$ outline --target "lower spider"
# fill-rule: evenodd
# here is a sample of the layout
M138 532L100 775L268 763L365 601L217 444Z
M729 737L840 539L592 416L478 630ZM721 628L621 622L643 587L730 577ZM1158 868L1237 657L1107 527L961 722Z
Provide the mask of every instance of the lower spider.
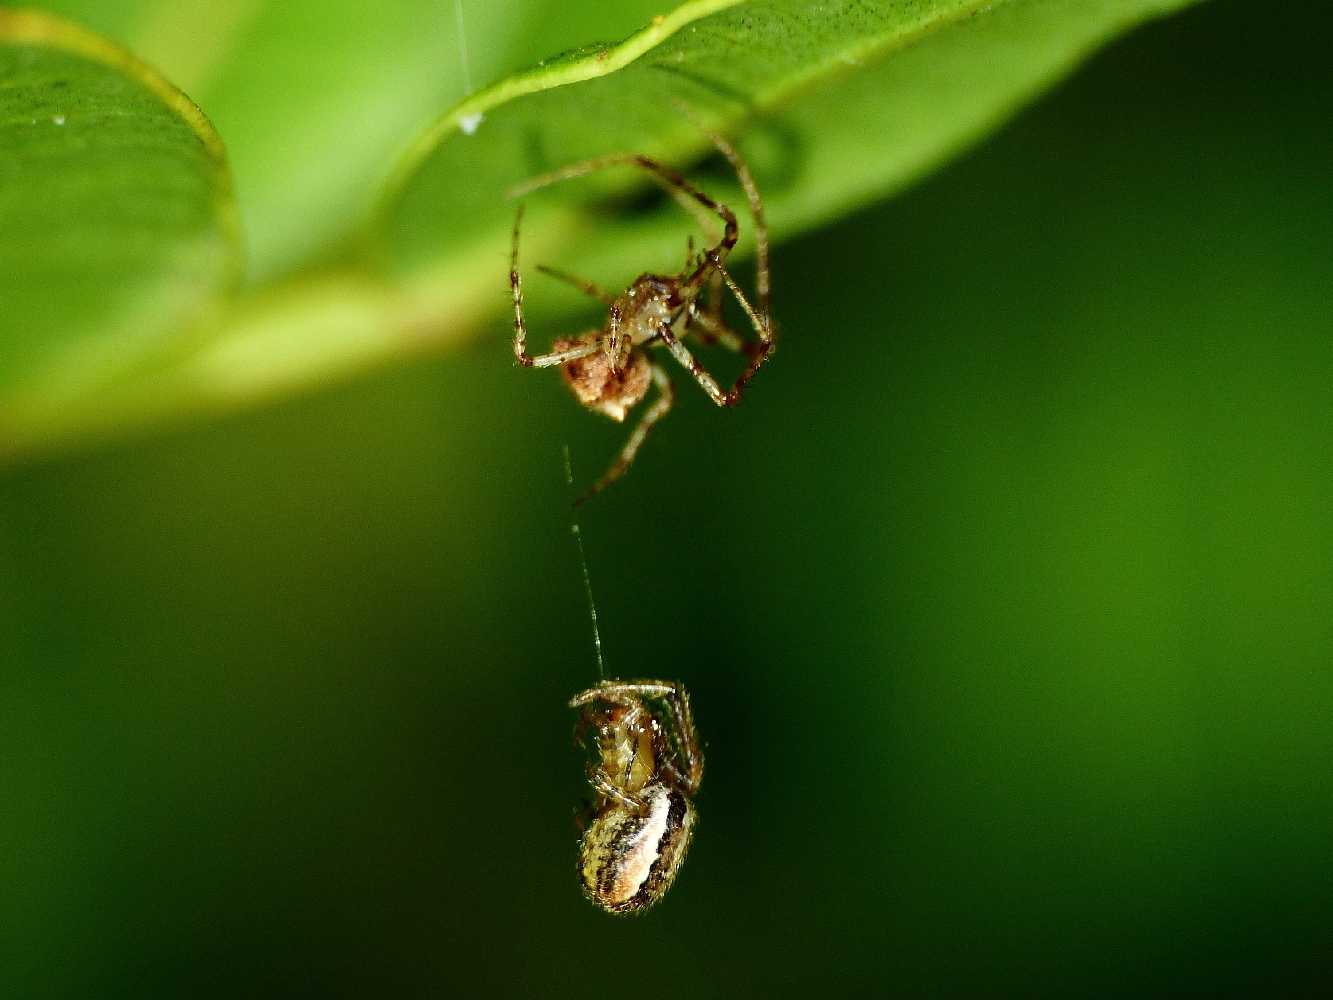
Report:
M641 168L689 211L710 221L715 214L724 226L718 243L696 256L692 239L687 243L686 266L678 275L640 274L624 292L613 297L589 281L552 268L538 267L546 274L569 283L610 307L603 328L556 340L549 354L528 355L519 264L520 207L514 223L510 278L515 314L513 352L523 367L560 367L565 381L581 404L620 423L629 409L644 399L651 384L656 384L659 393L629 437L616 460L577 503L581 503L619 479L630 466L653 426L672 408L674 392L666 370L649 358L648 350L664 346L719 407L735 406L748 383L774 349L774 338L770 307L769 243L760 196L746 162L723 137L710 133L710 138L732 166L747 197L755 229L757 267L755 308L725 267L725 260L737 243L739 233L735 213L690 184L678 173L643 155L613 155L581 162L527 182L510 193L514 196L620 164ZM696 332L700 343L717 344L747 356L749 362L730 389L724 390L690 353L683 340ZM725 325L722 314L724 285L737 299L753 327L757 340L749 341ZM706 288L710 294L701 309L701 299Z
M580 842L578 869L585 894L596 905L611 914L634 914L649 908L667 893L686 856L695 820L693 800L702 779L703 761L693 723L688 694L679 682L606 680L572 698L569 706L582 709L578 733L595 730L598 761L589 764L588 779L596 794L595 813ZM649 707L655 701L667 710L661 717Z

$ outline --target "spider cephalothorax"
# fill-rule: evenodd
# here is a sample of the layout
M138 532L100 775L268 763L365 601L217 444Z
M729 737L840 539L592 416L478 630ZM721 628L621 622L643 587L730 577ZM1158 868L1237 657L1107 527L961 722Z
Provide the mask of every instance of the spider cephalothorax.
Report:
M620 477L629 467L651 428L671 409L673 387L665 370L649 357L648 350L665 347L719 407L738 403L746 385L773 350L768 239L760 197L746 162L725 139L710 136L734 169L747 196L755 228L757 268L757 307L753 307L725 267L726 259L737 243L740 233L734 212L691 185L678 173L643 155L617 155L586 161L532 180L516 190L518 194L619 164L641 168L691 212L722 221L723 230L715 245L697 256L689 243L685 268L676 275L642 274L622 293L612 297L593 283L552 268L539 269L571 284L608 305L607 318L603 328L556 340L549 354L528 355L519 260L520 209L514 225L510 278L515 314L514 354L523 367L561 367L565 381L582 405L619 421L647 395L650 381L660 392L630 436L617 459L584 497L597 493ZM692 335L705 344L715 343L747 356L748 365L727 391L696 360L684 342ZM757 339L747 340L726 326L722 316L724 285L735 296L748 317Z
M693 723L688 694L678 681L604 681L572 698L569 705L582 709L579 732L594 732L596 759L589 764L588 779L596 794L593 816L580 842L578 870L584 892L595 905L612 914L640 913L663 898L683 863L690 841L696 816L693 800L702 778L703 761ZM662 705L664 712L653 711L653 704Z

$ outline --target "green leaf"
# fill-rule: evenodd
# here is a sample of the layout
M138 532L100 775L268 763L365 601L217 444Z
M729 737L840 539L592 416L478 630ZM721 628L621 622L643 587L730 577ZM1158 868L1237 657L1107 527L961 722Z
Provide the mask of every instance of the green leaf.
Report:
M890 5L850 0L813 5L803 0L696 0L619 46L557 60L494 87L457 107L426 134L408 159L385 208L385 241L397 268L407 274L450 272L479 256L495 256L513 212L504 192L524 179L582 159L614 152L644 152L672 163L689 163L710 150L708 142L678 109L684 105L713 127L739 135L756 168L775 236L783 239L899 189L991 129L1105 42L1146 18L1185 6L1192 0L928 0ZM530 217L534 239L592 277L619 285L632 276L638 259L677 260L682 239L681 221L672 208L592 226L586 189L572 184L542 199L556 218ZM462 134L461 124L481 114L485 120L475 135Z
M251 294L181 352L146 366L116 394L91 399L67 420L14 428L12 449L38 448L53 439L199 412L222 413L328 382L389 361L438 350L484 330L495 339L497 360L504 357L507 248L515 206L505 195L516 182L573 161L608 152L643 152L685 169L722 200L742 204L734 181L714 163L698 163L712 148L681 108L739 139L765 196L773 235L778 242L904 187L990 131L1102 45L1137 24L1188 5L1195 0L916 0L891 4L851 0L691 0L616 45L595 45L560 56L473 94L425 131L401 161L365 229L361 255L343 253L339 268L311 269ZM642 270L679 270L690 221L668 200L606 201L645 185L622 171L554 187L531 197L524 244L528 263L544 261L618 288ZM566 289L533 280L529 299L538 349L578 305ZM304 161L274 191L319 181ZM779 253L774 267L778 320L786 276ZM312 232L325 232L315 205L302 205Z
M49 0L47 7L112 37L164 72L205 109L226 140L245 228L251 278L265 281L302 265L353 230L371 205L395 154L426 124L472 89L551 53L545 46L573 46L594 37L622 37L658 11L659 0L618 0L611 12L574 8L564 0L461 0L467 42L460 42L455 0L396 0L389 4L368 4L363 0L283 0L279 3L233 0L185 4L172 0Z
M105 387L144 356L158 352L238 278L240 260L234 211L222 144L200 111L163 78L104 40L48 15L0 8L0 300L0 435L7 410L23 410L30 417L57 418L69 403Z

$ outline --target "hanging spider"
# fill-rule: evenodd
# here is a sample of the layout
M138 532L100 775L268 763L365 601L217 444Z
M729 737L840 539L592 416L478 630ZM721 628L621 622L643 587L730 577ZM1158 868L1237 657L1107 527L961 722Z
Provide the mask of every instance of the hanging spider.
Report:
M581 736L591 729L596 733L597 761L589 764L588 779L596 794L595 813L580 842L578 869L585 894L596 906L612 914L636 914L652 906L667 893L686 856L695 822L693 799L702 780L703 764L686 689L679 682L605 680L572 698L569 706L582 709L578 732ZM660 703L666 712L655 712L650 705Z
M513 349L518 363L525 367L560 367L564 380L580 403L621 423L630 409L645 398L651 383L657 386L658 394L628 438L618 457L577 503L582 503L620 478L630 466L652 428L670 411L675 395L667 371L649 357L649 350L664 346L720 408L737 405L747 384L775 349L770 300L769 245L761 198L746 162L730 143L717 134L707 134L733 168L747 197L756 232L756 307L752 305L724 265L740 234L734 212L687 182L679 173L643 155L613 155L584 161L530 180L510 192L515 197L549 185L620 165L642 168L686 210L710 223L715 214L724 228L715 245L696 256L692 239L687 244L686 267L676 275L641 273L625 291L614 297L585 279L542 265L538 270L570 284L609 306L604 327L556 340L550 353L529 355L519 265L521 205L514 222L510 277L515 316ZM747 356L748 363L731 388L724 390L694 357L683 341L694 333L703 344L716 344ZM748 340L726 326L722 314L724 285L737 299L753 327L757 340Z

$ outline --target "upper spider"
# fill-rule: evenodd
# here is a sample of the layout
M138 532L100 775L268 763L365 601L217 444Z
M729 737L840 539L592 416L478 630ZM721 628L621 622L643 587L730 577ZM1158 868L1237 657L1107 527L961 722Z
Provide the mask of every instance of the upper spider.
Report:
M770 303L769 246L761 199L747 164L731 144L717 134L708 135L734 169L747 198L755 226L757 268L755 309L725 267L725 260L735 246L740 232L733 212L687 182L680 174L643 155L613 155L581 162L531 180L515 190L516 195L616 165L630 165L645 170L686 209L711 221L713 214L722 220L723 231L716 244L697 256L690 240L684 270L674 275L643 273L620 295L610 296L594 283L553 268L539 267L542 271L571 284L608 305L607 319L601 329L556 339L549 354L528 355L519 264L520 208L514 223L510 278L515 313L513 346L516 359L524 367L560 366L564 380L582 405L622 422L628 410L644 399L651 383L658 385L659 395L636 426L617 458L579 503L606 488L627 470L653 426L672 408L673 387L665 370L649 358L648 350L663 346L692 375L717 406L735 406L749 381L775 348ZM748 364L730 388L724 391L685 346L684 340L693 333L703 344L715 343L748 356ZM723 284L737 298L758 339L750 342L728 327L722 318Z

